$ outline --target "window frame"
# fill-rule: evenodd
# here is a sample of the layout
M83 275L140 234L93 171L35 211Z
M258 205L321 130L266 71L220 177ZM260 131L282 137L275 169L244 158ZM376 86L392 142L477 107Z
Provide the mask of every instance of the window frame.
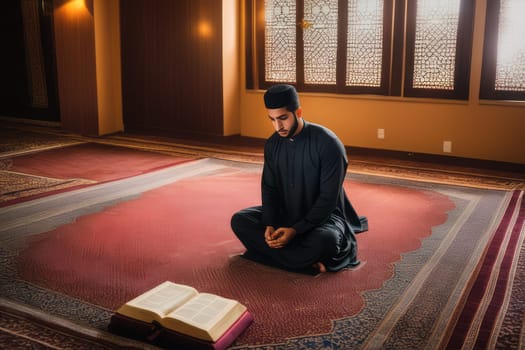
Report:
M496 69L497 61L499 19L501 0L492 0L487 2L483 49L482 64L479 98L483 100L510 100L525 101L525 91L495 90Z
M367 94L400 97L416 97L467 100L469 96L474 10L475 0L461 0L456 48L456 58L453 90L412 88L412 82L413 76L416 4L415 0L385 0L383 11L383 50L381 76L381 83L379 87L356 86L346 86L347 22L348 0L338 0L339 15L338 39L336 85L304 84L304 62L302 46L296 50L297 63L296 82L270 82L265 80L265 50L264 43L265 35L264 0L246 0L246 26L247 30L246 41L246 88L251 89L257 88L265 89L277 83L288 83L294 85L299 91L346 94ZM303 16L304 0L296 0L297 9L296 23L300 23ZM302 31L299 27L296 33L296 43L302 43Z
M391 77L392 67L390 60L393 42L393 36L394 30L392 25L393 23L392 11L393 11L394 0L385 0L383 8L383 47L381 77L381 83L379 87L357 86L346 86L345 82L346 80L347 41L348 13L348 1L339 1L340 7L344 10L339 12L340 22L344 24L339 27L339 33L340 43L345 43L338 45L341 52L338 62L338 83L340 92L350 94L364 94L389 95L391 90Z
M468 100L469 94L470 70L472 51L472 46L474 10L475 0L460 0L460 9L458 23L458 32L456 44L456 55L454 75L454 89L450 90L444 89L436 89L414 88L413 85L414 63L414 57L416 17L416 10L415 1L408 1L408 5L407 9L406 50L404 89L403 96L408 97L438 98L449 99Z

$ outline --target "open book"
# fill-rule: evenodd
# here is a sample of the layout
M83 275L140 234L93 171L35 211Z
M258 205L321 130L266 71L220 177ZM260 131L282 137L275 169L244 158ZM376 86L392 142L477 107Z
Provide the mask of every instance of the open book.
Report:
M148 323L157 323L169 330L208 342L217 342L247 311L246 307L235 300L208 293L199 293L195 288L188 286L167 281L126 303L117 310L117 314Z

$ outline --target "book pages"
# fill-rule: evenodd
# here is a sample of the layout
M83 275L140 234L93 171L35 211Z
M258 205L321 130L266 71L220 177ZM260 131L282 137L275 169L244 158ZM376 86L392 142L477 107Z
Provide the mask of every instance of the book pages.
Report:
M236 301L210 294L202 293L197 296L170 314L169 317L178 319L184 322L202 329L208 330L221 321L224 317L237 303Z
M151 290L128 302L124 307L127 305L128 307L148 310L162 317L169 313L198 293L194 288L169 282L165 282ZM129 312L125 312L125 314L129 314Z

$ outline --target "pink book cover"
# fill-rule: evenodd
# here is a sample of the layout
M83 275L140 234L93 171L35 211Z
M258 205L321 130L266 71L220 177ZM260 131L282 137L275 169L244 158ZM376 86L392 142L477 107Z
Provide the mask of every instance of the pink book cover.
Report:
M215 342L210 342L188 336L160 327L160 325L147 323L140 321L118 314L114 314L108 327L110 332L123 336L150 343L166 349L181 349L185 348L197 350L225 350L251 325L254 319L250 312L245 311L233 325Z
M253 316L246 310L243 315L218 339L213 345L213 350L225 350L243 333L245 329L249 327L253 321Z

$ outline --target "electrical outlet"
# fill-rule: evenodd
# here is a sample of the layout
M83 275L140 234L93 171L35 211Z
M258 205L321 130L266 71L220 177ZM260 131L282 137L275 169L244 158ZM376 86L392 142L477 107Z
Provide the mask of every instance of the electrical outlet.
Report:
M384 139L385 137L385 130L381 128L377 129L377 138L380 139Z
M451 153L452 151L452 142L450 141L443 141L443 152L447 153Z

